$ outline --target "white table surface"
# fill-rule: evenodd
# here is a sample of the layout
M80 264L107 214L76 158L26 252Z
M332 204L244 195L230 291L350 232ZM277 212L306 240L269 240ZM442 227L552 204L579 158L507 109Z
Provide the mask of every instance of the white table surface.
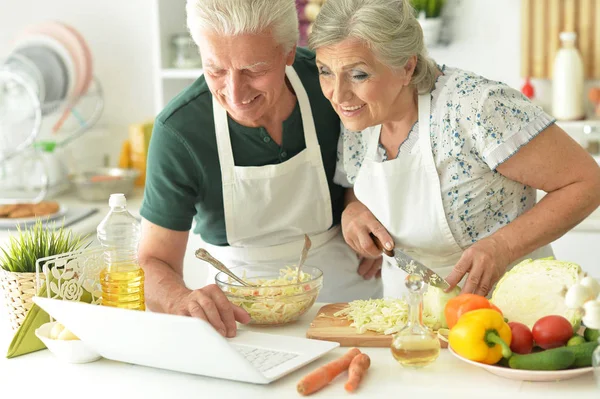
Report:
M150 398L274 398L278 399L300 397L296 390L296 384L305 374L345 353L348 348L339 348L310 364L268 385L256 385L175 372L105 360L80 365L64 363L45 350L11 359L5 359L5 351L11 336L4 313L0 311L0 398L59 398L63 399ZM506 379L491 374L477 367L464 363L444 349L435 364L419 370L403 369L393 358L388 348L359 348L371 357L372 364L358 391L351 396L343 390L346 374L342 374L329 385L312 396L324 398L406 398L417 397L424 398L528 398L547 397L583 399L600 398L600 391L591 372L574 379L555 382L525 382ZM316 305L295 323L284 327L248 328L252 330L303 337L309 324L322 304ZM218 359L200 359L197 361L218 361Z

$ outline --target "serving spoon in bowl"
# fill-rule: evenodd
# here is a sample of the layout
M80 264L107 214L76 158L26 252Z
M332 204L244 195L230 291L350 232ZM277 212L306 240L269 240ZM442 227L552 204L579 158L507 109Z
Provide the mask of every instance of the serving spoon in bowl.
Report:
M248 287L256 287L256 285L247 282L237 276L223 264L218 260L211 255L206 249L200 248L195 252L195 256L200 259L210 264L218 270L226 274L242 285Z
M305 261L309 250L311 247L311 241L308 235L305 234L304 237L305 240L303 249L302 250L299 262L297 268L297 278L296 282L299 283L300 281L300 276L301 268Z

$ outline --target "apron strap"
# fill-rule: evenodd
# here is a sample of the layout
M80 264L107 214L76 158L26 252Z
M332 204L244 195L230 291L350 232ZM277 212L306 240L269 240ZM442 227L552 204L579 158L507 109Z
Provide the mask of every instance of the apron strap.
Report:
M439 228L452 248L452 254L447 258L454 259L454 262L458 261L463 251L456 241L449 227L441 196L440 182L431 145L431 94L429 92L418 96L419 131L420 149L426 162L424 164L429 176L430 184L434 185L434 192L438 192L441 197L434 202L438 203L434 210L438 213Z
M370 129L370 133L368 137L367 150L365 157L369 160L374 161L376 158L377 151L379 147L379 143L382 125L377 125Z
M227 112L220 104L213 94L212 99L213 113L216 136L222 180L223 185L227 185L232 184L234 177L234 161L233 154L229 132Z
M286 75L295 92L299 104L304 132L306 148L311 152L319 148L319 146L312 111L307 93L296 71L290 66L286 66Z
M431 108L430 93L426 93L418 96L418 112L419 138L422 142L421 145L426 144L422 147L425 149L428 149L427 152L431 153L430 136L430 126Z

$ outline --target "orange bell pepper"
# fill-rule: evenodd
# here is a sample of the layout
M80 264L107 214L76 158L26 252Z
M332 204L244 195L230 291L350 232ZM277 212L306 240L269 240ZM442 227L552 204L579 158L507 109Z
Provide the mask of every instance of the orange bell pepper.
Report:
M467 359L487 364L495 364L504 357L509 358L512 354L510 347L512 336L511 330L501 314L494 310L489 309L479 309L471 311L462 315L457 323L450 331L448 340L451 348L458 354Z
M464 293L466 294L461 294L449 300L445 306L444 313L448 327L451 329L457 322L462 315L467 312L478 309L492 309L502 314L501 310L490 302L488 299L480 295Z

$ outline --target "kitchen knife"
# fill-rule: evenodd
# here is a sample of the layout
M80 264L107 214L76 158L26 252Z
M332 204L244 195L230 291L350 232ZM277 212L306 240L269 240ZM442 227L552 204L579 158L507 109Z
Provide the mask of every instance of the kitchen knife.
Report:
M398 267L409 274L418 274L423 278L424 282L430 285L444 290L450 287L448 283L440 276L432 270L413 258L398 249L388 250L384 247L379 239L371 233L371 237L375 243L377 247L387 255L395 259Z

